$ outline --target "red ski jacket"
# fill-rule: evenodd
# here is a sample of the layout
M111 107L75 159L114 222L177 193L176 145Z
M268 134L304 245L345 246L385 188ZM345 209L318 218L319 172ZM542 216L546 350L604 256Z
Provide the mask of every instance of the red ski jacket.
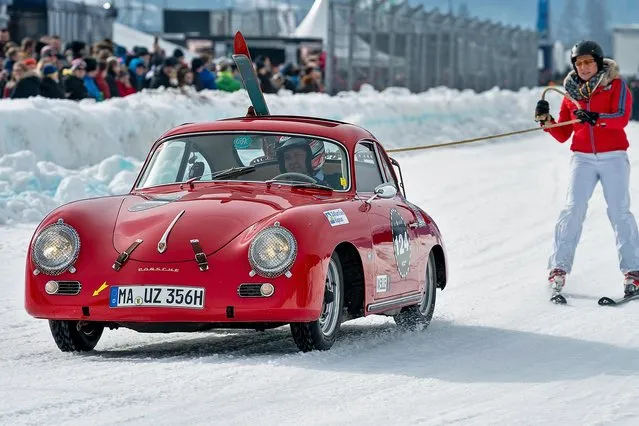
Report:
M629 144L624 128L628 124L632 110L632 95L625 81L619 77L618 65L610 59L605 59L607 67L601 82L589 99L577 99L582 109L600 113L599 118L595 126L585 123L578 123L545 130L561 143L566 142L574 132L571 147L572 151L587 153L596 153L620 150L627 150ZM560 110L558 122L564 122L576 119L573 111L577 109L573 102L564 97ZM564 85L566 86L574 71L565 78Z

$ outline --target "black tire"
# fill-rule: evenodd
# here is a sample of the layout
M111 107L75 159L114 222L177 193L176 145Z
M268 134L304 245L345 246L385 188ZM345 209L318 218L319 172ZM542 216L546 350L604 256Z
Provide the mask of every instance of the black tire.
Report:
M93 350L101 338L104 328L102 325L88 323L78 330L78 321L60 320L49 320L50 329L55 342L61 351L66 352L84 352Z
M322 306L322 311L319 318L314 321L306 323L291 323L290 325L292 336L299 350L306 352L317 350L327 350L332 347L339 333L342 321L344 301L344 288L342 267L336 252L332 254L329 264L326 279L324 302Z
M426 272L426 281L423 298L418 304L403 308L399 314L393 316L398 327L408 330L423 330L427 328L431 320L434 313L436 302L436 290L437 286L436 277L437 277L436 264L433 251L429 256Z

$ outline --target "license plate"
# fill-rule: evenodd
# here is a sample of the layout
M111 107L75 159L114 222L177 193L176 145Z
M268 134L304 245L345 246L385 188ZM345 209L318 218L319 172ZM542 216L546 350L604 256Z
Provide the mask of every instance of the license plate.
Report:
M199 309L204 307L204 288L181 286L115 286L110 288L110 300L109 304L111 308L124 307L172 307L195 308Z

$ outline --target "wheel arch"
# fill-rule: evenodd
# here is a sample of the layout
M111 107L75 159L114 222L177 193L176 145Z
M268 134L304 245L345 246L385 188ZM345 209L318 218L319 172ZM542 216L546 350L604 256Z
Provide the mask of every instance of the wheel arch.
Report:
M435 259L436 271L437 288L444 289L447 283L447 279L446 260L443 248L438 244L431 249Z
M351 316L362 316L364 312L365 292L365 278L362 260L359 252L355 246L349 242L341 242L335 249L339 257L342 268L343 279L344 283L344 305Z

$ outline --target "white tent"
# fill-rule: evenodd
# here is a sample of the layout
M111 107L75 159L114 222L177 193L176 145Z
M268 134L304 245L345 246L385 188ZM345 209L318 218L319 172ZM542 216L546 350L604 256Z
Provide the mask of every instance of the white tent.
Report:
M292 35L294 37L322 38L325 48L328 38L328 22L329 0L315 0L314 4ZM339 58L347 58L348 54L348 37L346 17L340 16L336 12L336 21L334 27L343 30L335 34L335 55ZM355 64L369 66L371 51L370 45L360 38L356 36L353 57ZM378 50L376 54L377 67L380 61L387 63L390 59L389 55ZM399 65L403 64L403 57L397 57L393 60Z
M134 46L143 46L150 50L153 46L154 36L134 29L125 25L115 22L113 29L113 40L115 43L124 47L128 50L132 50ZM159 44L160 47L165 50L167 56L171 56L176 48L180 48L184 53L186 61L190 62L192 58L198 56L192 52L188 51L185 47L160 39Z

